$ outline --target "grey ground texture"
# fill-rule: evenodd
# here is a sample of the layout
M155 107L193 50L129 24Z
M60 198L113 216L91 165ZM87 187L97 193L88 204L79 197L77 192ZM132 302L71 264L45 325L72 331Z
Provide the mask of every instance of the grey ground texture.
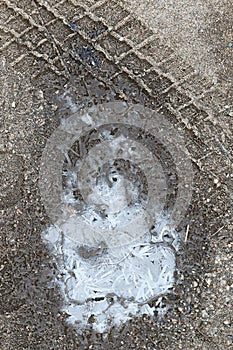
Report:
M233 31L232 2L227 0L184 0L149 0L143 1L79 0L1 0L0 5L0 131L0 350L79 349L177 349L225 350L233 348L232 312L233 308L232 254L233 146L232 140L233 126L232 91ZM170 308L162 321L148 318L134 319L123 326L121 330L114 329L105 337L89 330L78 336L75 329L66 324L66 315L61 310L62 302L59 290L50 283L57 269L48 249L41 239L41 233L50 223L42 202L38 186L40 159L48 138L58 126L62 118L66 118L79 109L101 103L116 100L141 104L162 114L176 127L182 130L194 169L193 196L186 216L180 224L180 230L190 229L178 260L182 283L177 284L172 295L164 298Z

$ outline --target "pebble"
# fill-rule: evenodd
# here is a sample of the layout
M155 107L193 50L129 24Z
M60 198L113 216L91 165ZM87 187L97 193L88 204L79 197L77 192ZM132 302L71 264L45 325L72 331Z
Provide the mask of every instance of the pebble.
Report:
M203 310L202 313L202 317L204 318L208 318L209 316L209 315L206 310Z

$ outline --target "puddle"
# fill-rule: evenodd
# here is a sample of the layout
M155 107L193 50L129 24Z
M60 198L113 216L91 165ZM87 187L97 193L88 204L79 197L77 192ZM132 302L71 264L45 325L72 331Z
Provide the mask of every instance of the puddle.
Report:
M118 248L107 249L103 246L94 247L79 245L67 237L58 227L52 226L44 232L43 237L49 244L58 266L58 274L54 282L59 285L65 303L64 310L69 316L67 321L77 326L79 330L91 328L100 333L108 331L113 326L120 326L134 316L141 316L145 314L153 316L155 309L161 317L165 311L160 296L170 292L175 281L174 274L176 267L176 252L178 248L179 235L174 231L168 230L172 243L166 242L167 237L164 235L165 223L163 223L161 232L157 236L153 236L148 233L148 237L141 241ZM147 303L156 300L155 306L151 307Z
M119 326L136 316L148 315L154 317L155 313L161 318L166 311L166 307L161 300L164 295L171 293L175 282L176 257L183 235L175 230L183 216L191 198L192 180L192 168L182 138L166 120L153 111L138 105L129 105L118 101L93 107L73 115L64 121L49 139L42 158L40 173L40 187L43 201L53 223L42 235L49 246L57 267L57 274L53 283L59 285L64 302L63 310L68 316L67 321L77 327L77 332L89 328L103 334L115 326Z

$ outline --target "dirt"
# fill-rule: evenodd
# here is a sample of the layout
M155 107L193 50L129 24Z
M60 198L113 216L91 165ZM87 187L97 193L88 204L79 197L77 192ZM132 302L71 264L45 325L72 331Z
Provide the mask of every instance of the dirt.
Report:
M5 0L0 3L0 49L1 53L0 74L1 87L0 117L0 170L1 174L0 213L1 250L0 267L0 346L1 350L20 349L212 349L232 349L232 228L232 181L233 177L232 164L232 106L227 75L231 68L229 57L230 48L218 55L218 60L223 61L226 68L222 77L217 73L220 84L210 77L198 73L202 67L199 61L185 60L177 46L171 41L166 40L165 30L154 32L153 26L147 27L118 2L89 0L83 1L43 1ZM176 285L173 296L164 297L171 308L161 322L147 318L132 320L120 330L113 330L105 337L90 331L77 336L76 330L66 324L66 315L61 312L62 301L58 289L50 284L56 269L48 249L41 240L41 232L50 222L42 203L38 186L40 159L47 140L62 120L81 108L114 100L122 100L147 106L166 116L172 124L182 130L194 169L193 197L187 215L178 229L189 229L187 240L183 247L179 262L182 283ZM174 33L182 33L179 27ZM200 13L202 7L197 7Z

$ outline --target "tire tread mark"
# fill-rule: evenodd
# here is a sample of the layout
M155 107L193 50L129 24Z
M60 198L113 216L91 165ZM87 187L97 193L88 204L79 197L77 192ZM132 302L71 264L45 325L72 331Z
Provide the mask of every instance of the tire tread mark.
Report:
M106 1L99 1L90 8L79 1L72 0L73 4L83 7L85 11L82 17L87 15L92 21L101 23L109 29L100 35L96 40L91 40L88 35L79 30L78 32L83 38L85 40L97 50L102 52L109 61L115 62L105 49L104 49L98 44L98 40L110 32L117 40L123 40L132 48L122 55L118 60L118 62L131 53L133 53L140 59L145 59L149 64L153 64L153 69L159 76L167 78L172 81L173 85L162 92L169 94L170 87L175 87L177 91L185 95L190 99L189 103L179 106L179 109L174 109L168 104L169 109L172 110L176 117L180 118L180 111L193 103L198 109L201 108L208 114L212 113L210 105L206 108L204 101L206 95L210 94L219 95L220 93L213 84L209 89L196 95L189 93L180 86L183 81L187 81L195 72L191 73L178 82L174 78L172 73L164 73L160 68L162 61L158 65L151 59L141 54L139 50L142 47L151 40L153 41L153 37L147 39L142 43L134 43L129 39L125 37L121 37L117 32L117 31L108 26L104 18L96 16L92 11L102 5L106 4ZM31 17L31 16L8 0L4 0L5 4L25 19L29 21L30 24L39 30L46 31L46 27L37 24ZM126 73L130 78L137 82L137 83L141 88L146 90L153 99L153 93L141 78L134 75L135 74L126 67L122 67L122 71ZM36 1L48 11L53 14L55 18L62 21L66 25L70 27L64 16L60 15L57 10L50 6L46 1L38 0ZM53 60L48 57L48 55L39 53L35 50L30 52L36 57L44 59L54 72L60 76L61 72L56 67ZM116 26L117 29L128 24L132 16L130 15ZM14 37L18 39L21 35L14 31L12 33ZM204 120L199 120L199 122L205 129ZM29 50L32 50L30 43L25 43ZM60 47L64 46L57 41L54 42ZM174 59L176 56L171 55L168 58ZM213 129L215 129L215 125L213 123ZM75 59L79 60L77 56ZM223 105L219 108L222 109Z

